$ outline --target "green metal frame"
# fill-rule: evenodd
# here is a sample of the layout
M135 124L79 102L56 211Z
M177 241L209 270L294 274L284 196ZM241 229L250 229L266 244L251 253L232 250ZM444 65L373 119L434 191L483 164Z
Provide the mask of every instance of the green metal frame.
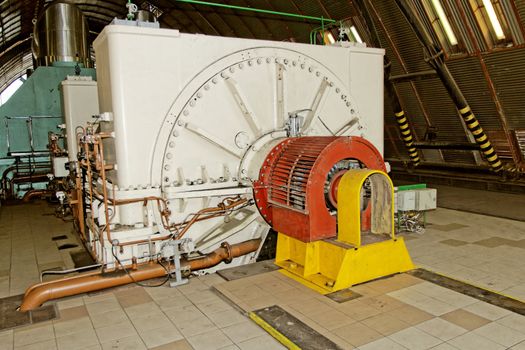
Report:
M255 8L239 6L219 3L211 2L196 0L174 0L177 2L194 4L225 8L242 11L245 11L261 13L289 17L311 20L329 23L334 23L338 21L329 19L322 17L309 16L293 13L284 12Z

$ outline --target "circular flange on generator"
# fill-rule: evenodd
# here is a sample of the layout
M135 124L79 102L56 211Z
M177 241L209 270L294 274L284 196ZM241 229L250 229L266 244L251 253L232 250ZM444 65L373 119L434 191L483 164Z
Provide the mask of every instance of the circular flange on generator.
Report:
M160 181L163 195L169 202L172 222L179 222L200 209L217 205L223 198L239 195L251 198L253 182L257 180L260 167L269 150L286 138L285 124L289 112L310 108L311 112L305 112L305 122L301 130L302 135L367 135L369 130L359 112L358 106L341 77L326 66L304 53L279 47L255 47L236 52L221 58L204 69L184 86L173 102L164 121L164 127L160 129L153 156L151 178ZM213 247L226 237L233 242L255 237L268 228L255 206L249 206L236 213L228 223L222 222L223 218L216 218L195 223L188 236L194 239L198 248L205 251Z

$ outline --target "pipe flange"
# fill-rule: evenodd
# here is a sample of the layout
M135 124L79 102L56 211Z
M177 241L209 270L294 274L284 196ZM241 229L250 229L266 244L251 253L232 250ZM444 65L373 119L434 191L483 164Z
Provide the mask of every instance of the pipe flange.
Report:
M226 251L228 255L229 256L222 261L226 264L227 264L231 263L233 259L232 250L231 251L231 246L229 243L225 242L224 242L222 243L221 244L221 248L224 248Z

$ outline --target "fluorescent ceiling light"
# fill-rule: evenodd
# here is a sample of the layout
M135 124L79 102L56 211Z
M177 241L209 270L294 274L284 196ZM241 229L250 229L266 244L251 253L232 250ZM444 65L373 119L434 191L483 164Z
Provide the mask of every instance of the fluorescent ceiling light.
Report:
M494 30L496 37L500 40L505 38L505 36L503 30L499 21L492 3L491 0L483 0L483 4L486 10L492 26Z
M440 0L432 0L433 6L437 13L438 17L440 20L443 26L446 35L451 45L457 45L458 41L454 33L442 6Z
M351 26L350 29L352 33L352 34L357 42L362 43L363 43L363 42L355 26Z
M324 40L326 44L333 44L335 43L335 39L332 33L328 31L325 31L324 34Z

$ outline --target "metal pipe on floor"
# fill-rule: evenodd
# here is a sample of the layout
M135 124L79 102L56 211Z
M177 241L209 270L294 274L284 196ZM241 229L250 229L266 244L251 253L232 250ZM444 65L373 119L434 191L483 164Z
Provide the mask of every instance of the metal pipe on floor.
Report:
M104 273L89 273L70 278L36 284L28 288L26 292L22 303L19 309L21 311L29 311L39 307L45 302L50 300L104 289L164 276L166 275L166 271L164 267L157 263L147 263L133 270L128 270L128 273L122 270L116 270ZM193 271L213 267L224 261L228 263L234 258L239 257L257 251L261 243L261 239L254 239L231 245L225 243L221 244L221 247L207 254L200 258L181 261L181 268Z
M27 191L22 198L23 203L24 202L28 202L32 199L36 197L40 197L45 195L47 194L51 194L54 192L52 191L41 189L33 189L28 191Z

